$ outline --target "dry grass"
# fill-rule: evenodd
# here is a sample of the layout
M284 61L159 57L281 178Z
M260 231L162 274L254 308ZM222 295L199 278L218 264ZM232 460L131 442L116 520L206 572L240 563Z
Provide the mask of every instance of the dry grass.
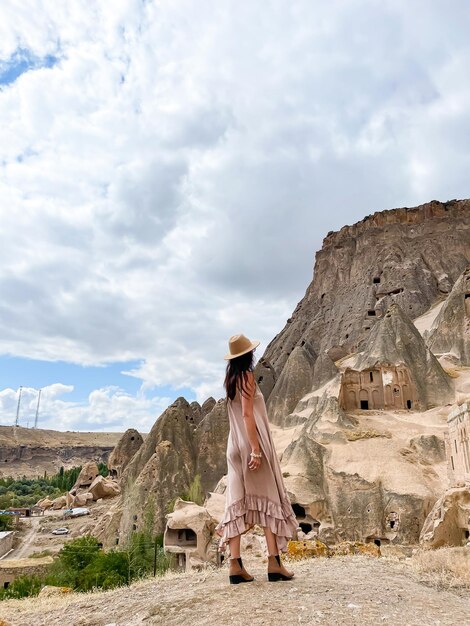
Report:
M363 439L380 438L391 438L392 436L391 432L385 431L365 430L361 431L355 430L357 431L344 431L346 437L348 441L355 441Z
M419 550L412 558L411 564L414 571L420 581L431 585L441 589L470 589L470 548L462 547L451 547L434 550Z

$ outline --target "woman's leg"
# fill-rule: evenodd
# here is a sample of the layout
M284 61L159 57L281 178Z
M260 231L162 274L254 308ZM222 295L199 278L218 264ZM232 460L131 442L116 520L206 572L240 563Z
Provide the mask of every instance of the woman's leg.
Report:
M269 527L263 527L264 532L266 540L268 553L269 556L273 556L277 555L279 551L277 546L276 537Z
M242 536L238 535L229 539L230 555L230 560L229 575L235 575L242 576L246 580L253 580L254 578L249 574L244 566L242 561L240 557L240 551L241 537Z
M232 559L234 559L240 557L240 539L241 537L242 536L238 535L234 537L229 539L230 554Z
M264 532L266 540L268 553L268 572L277 572L290 577L294 575L294 573L286 569L282 563L276 559L276 554L280 560L279 550L277 545L276 536L269 527L263 527Z

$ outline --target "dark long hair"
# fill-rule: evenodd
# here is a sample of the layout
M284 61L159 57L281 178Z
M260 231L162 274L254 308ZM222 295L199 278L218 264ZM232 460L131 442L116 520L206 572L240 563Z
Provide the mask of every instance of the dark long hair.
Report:
M229 360L227 364L224 385L228 399L232 400L235 398L237 387L240 388L242 394L248 392L247 383L247 373L253 371L254 367L254 352L252 349L251 351L238 357Z

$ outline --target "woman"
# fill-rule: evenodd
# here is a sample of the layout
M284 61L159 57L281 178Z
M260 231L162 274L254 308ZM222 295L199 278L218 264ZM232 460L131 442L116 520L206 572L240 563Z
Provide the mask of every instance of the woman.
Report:
M279 462L272 439L263 395L254 377L254 351L260 341L251 342L243 333L231 337L229 341L229 352L224 358L228 360L224 385L226 390L230 430L227 446L227 463L228 467L225 511L222 519L215 529L220 537L219 550L224 551L228 542L231 555L229 577L231 585L255 580L244 568L240 554L240 536L257 524L264 528L268 552L268 581L288 580L295 576L281 564L280 553L287 551L287 540L296 534L298 525L284 485Z

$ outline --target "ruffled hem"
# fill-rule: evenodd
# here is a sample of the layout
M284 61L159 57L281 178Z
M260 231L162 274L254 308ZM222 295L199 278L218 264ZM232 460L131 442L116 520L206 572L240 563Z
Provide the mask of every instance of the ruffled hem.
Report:
M277 545L281 552L287 552L287 542L295 533L299 526L289 501L286 497L280 503L274 502L263 496L246 494L243 498L236 501L230 506L226 510L223 518L215 528L215 532L221 537L219 543L219 552L224 552L230 538L246 533L256 525L269 528L276 535Z

